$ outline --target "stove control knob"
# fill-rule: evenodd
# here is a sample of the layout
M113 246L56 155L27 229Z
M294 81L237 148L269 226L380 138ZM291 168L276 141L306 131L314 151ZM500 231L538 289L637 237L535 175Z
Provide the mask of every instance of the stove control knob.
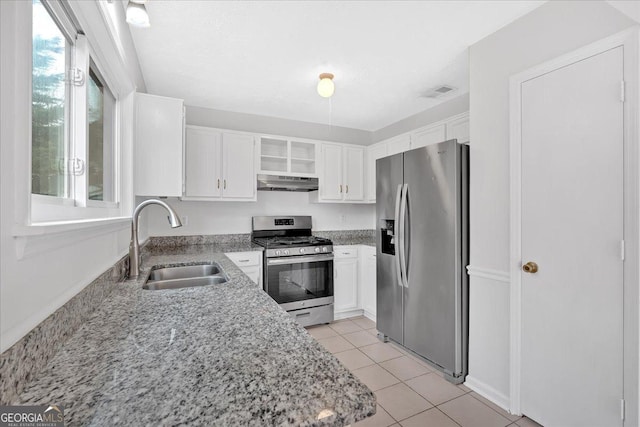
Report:
M328 250L328 248L327 247L323 247L322 250L322 252L327 252Z
M281 251L280 250L276 250L275 253L276 256L280 256L281 255Z
M305 249L304 248L300 248L300 250L299 250L301 254L304 254L305 253Z
M316 253L320 252L321 249L318 247L316 247L315 250Z
M284 255L289 255L289 251L288 250L284 250L283 254L284 252Z

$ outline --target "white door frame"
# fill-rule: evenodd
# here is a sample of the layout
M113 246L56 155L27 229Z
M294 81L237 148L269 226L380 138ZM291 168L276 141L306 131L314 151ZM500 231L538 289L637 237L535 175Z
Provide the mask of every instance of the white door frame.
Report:
M639 27L634 27L514 75L510 79L510 240L510 278L511 282L510 303L510 413L521 414L521 302L522 295L521 282L521 142L521 85L526 81L619 46L624 46L624 88L624 111L624 223L625 257L623 270L624 280L624 324L623 348L624 354L624 394L626 410L625 425L638 425L639 387L639 335L640 327L638 315L639 296L639 255L640 189L639 174L640 152L638 148L640 121L638 103L640 98L639 77Z

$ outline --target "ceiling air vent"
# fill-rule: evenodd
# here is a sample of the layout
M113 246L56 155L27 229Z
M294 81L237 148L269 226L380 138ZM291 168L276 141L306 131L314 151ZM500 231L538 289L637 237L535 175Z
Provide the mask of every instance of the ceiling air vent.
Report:
M447 85L440 85L442 86L435 87L428 90L426 92L423 96L425 97L432 98L438 98L451 93L457 90L457 88Z

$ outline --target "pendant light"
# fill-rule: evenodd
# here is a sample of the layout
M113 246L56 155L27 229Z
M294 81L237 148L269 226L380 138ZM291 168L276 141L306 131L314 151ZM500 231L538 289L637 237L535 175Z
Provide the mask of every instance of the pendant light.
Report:
M325 98L330 98L334 94L335 86L333 81L334 75L330 73L321 73L319 76L320 80L317 86L317 91L319 95Z
M148 14L146 8L144 4L147 0L129 0L126 10L126 22L133 26L142 28L146 28L150 27L150 22Z

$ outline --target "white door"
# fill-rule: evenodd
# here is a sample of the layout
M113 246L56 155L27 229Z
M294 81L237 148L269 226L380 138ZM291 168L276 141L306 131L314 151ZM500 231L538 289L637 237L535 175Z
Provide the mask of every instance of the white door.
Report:
M342 174L343 170L342 161L342 146L330 144L322 144L321 150L322 162L322 170L319 179L321 198L325 200L342 200L344 192Z
M445 141L446 140L445 125L443 124L437 126L422 130L414 133L411 138L411 149L419 148Z
M356 147L344 147L344 200L364 200L364 149Z
M224 133L222 137L223 139L223 197L227 198L246 199L253 199L255 195L257 185L254 164L254 136L229 133Z
M539 269L534 273L521 272L522 289L521 372L521 409L524 414L546 426L621 426L621 401L623 395L623 262L620 256L623 232L623 105L620 99L620 86L623 79L623 50L619 47L588 58L524 82L521 86L522 104L522 188L522 263L535 262Z
M186 157L185 166L185 196L192 197L220 197L222 189L222 177L220 168L221 148L221 136L220 132L211 130L192 128L187 128L186 133L185 153Z

